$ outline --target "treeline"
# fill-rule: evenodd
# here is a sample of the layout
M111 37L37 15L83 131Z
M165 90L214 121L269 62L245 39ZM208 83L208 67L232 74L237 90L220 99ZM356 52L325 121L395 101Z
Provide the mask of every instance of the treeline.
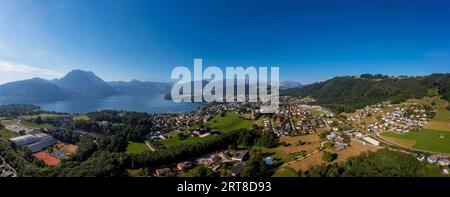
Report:
M322 82L316 83L299 88L285 90L281 92L282 95L306 97L311 96L317 100L316 103L325 106L338 113L343 112L352 112L359 108L369 105L389 100L393 103L398 103L406 100L410 98L422 98L427 95L429 89L438 87L438 91L445 100L450 100L450 74L434 74L424 77L389 77L381 75L366 75L359 77L348 76L342 77L338 77Z
M65 160L55 167L47 168L45 170L41 170L36 176L63 177L104 177L127 176L127 173L122 162L125 154L123 153L112 151L115 148L111 148L113 144L101 142L95 143L91 137L83 136L78 144L78 149L76 154L71 156L69 159Z
M101 110L103 111L95 112L91 112L86 114L91 120L96 121L107 121L113 123L119 123L137 125L147 124L151 124L152 122L152 116L147 113L141 112L129 112L125 111L109 110Z
M24 148L25 147L18 148L15 150L11 146L9 142L7 140L0 138L0 156L4 158L9 165L13 166L16 170L18 174L18 176L23 176L27 177L28 176L32 176L36 175L36 174L43 165L43 163L35 159L32 156L28 149Z
M428 176L426 164L417 160L414 156L386 149L383 149L376 152L367 152L355 157L350 157L346 162L339 164L334 164L315 166L304 172L300 171L299 175L303 177L417 177Z
M15 117L25 115L36 115L42 113L42 111L40 107L39 106L24 104L12 104L8 105L0 105L0 116L3 117Z
M272 147L278 144L278 137L274 134L270 132L265 132L258 130L238 130L225 133L198 143L187 145L179 146L169 149L165 149L154 152L148 152L136 154L130 154L126 163L127 168L133 169L146 168L153 168L185 160L204 155L205 154L231 147L235 147L238 145L250 146L257 145L265 147Z

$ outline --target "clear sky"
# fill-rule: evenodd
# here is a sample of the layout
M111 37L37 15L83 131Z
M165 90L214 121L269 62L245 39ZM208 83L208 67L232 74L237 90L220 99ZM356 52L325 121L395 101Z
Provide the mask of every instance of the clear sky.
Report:
M281 79L309 83L343 75L357 75L363 73L381 73L391 75L423 75L435 72L450 72L450 0L366 0L362 1L334 0L257 0L253 1L237 0L163 0L159 1L143 0L0 0L0 83L35 77L52 78L61 76L73 69L91 70L106 80L132 80L169 81L172 68L176 66L192 66L194 58L203 58L204 66L279 66Z

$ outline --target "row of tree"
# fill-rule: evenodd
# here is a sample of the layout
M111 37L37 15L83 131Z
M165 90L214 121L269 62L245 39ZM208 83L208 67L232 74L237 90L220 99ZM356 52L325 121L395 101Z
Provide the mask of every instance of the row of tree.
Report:
M383 149L376 152L368 152L355 157L350 157L346 162L339 164L332 164L317 166L315 166L304 172L300 171L299 174L303 177L416 177L427 176L428 166L424 163L417 160L414 156L386 149ZM327 156L327 160L332 157Z

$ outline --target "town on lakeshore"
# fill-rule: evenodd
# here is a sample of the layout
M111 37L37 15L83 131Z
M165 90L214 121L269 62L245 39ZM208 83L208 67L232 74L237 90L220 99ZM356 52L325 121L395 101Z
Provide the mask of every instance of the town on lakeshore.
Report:
M395 190L405 197L409 193L430 195L435 191L445 191L450 175L450 0L206 0L134 1L100 0L79 1L69 0L0 0L0 179L0 195L4 196L3 188L12 189L14 195L22 191L46 195L60 194L91 195L101 187L117 195L133 195L140 190L152 196L157 189L165 194L220 194L233 195L239 192L267 192L303 195L305 190L312 190L313 195L386 194L388 190ZM127 177L102 179L64 180L52 177ZM391 177L440 177L435 179L398 179L383 181ZM45 177L27 182L22 177ZM349 179L328 179L328 177L358 177ZM382 181L370 178L359 181L364 177L383 177Z
M316 100L310 97L282 96L280 100L280 108L277 113L265 114L260 112L261 102L252 103L246 102L204 103L196 109L187 112L155 114L110 110L78 114L71 114L42 111L38 106L17 104L0 106L0 116L2 128L0 132L2 149L0 171L1 177L30 176L47 176L52 173L60 173L64 176L90 176L94 173L109 173L102 175L113 176L200 177L261 176L309 176L314 168L319 166L344 163L349 159L370 153L388 151L398 154L410 155L423 165L424 176L448 176L450 150L447 102L438 96L431 96L420 99L410 99L396 104L386 101L366 106L353 112L334 113L325 107L313 104ZM83 170L86 161L95 162L91 165L103 165L107 162L117 162L114 166L94 172ZM68 170L69 166L80 169L76 172L59 172ZM47 174L41 169L47 169Z

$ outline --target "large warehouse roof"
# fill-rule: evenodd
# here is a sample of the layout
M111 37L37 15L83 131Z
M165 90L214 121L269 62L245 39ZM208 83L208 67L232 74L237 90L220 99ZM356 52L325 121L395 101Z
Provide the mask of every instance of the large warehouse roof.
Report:
M40 138L38 142L31 144L27 146L32 153L34 153L42 150L57 143L57 140L51 136L49 135L41 138Z
M32 135L26 135L17 137L13 138L10 138L10 142L11 141L17 146L26 145L34 143L37 141L36 137Z

